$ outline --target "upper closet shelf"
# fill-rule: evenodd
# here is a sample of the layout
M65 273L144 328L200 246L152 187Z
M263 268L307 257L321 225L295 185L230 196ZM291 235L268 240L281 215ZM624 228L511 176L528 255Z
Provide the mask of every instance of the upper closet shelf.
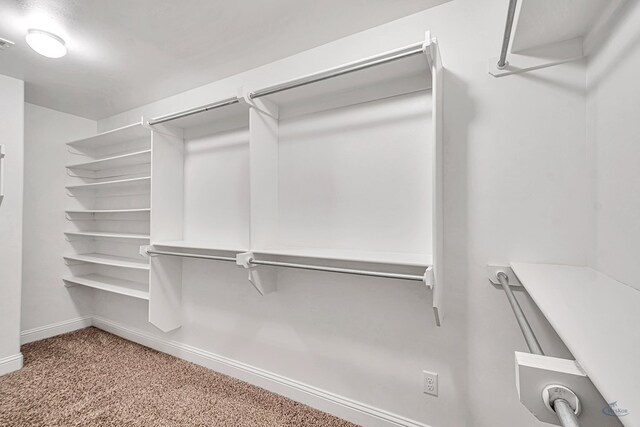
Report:
M247 248L240 248L236 246L222 245L212 241L203 241L194 240L190 241L175 241L153 242L151 246L157 247L192 250L215 251L234 252L238 253L247 251Z
M573 39L578 39L582 41L592 36L593 31L597 32L606 20L610 18L616 9L622 4L622 0L566 0L559 2L555 0L521 0L518 5L517 16L511 47L511 52L520 52Z
M432 265L432 257L428 254L369 251L346 250L332 249L310 248L273 248L271 249L258 249L251 251L257 255L264 255L275 256L285 258L302 258L333 261L338 261L362 263L370 263L400 266L426 268Z
M187 129L204 125L208 125L208 131L212 133L219 131L242 127L248 125L248 111L249 107L242 98L232 97L207 105L154 118L148 122L152 126L167 124L176 128Z
M88 149L92 149L115 145L146 138L150 139L150 130L144 127L142 121L140 122L129 125L109 131L98 134L90 137L68 142L66 145L80 149L84 148Z
M381 54L308 75L249 93L248 98L253 99L263 98L279 106L281 115L289 116L324 110L430 89L432 85L430 47L428 43L421 42Z
M151 150L145 150L106 158L92 161L74 164L67 166L68 169L77 170L84 170L95 171L145 164L149 164L151 161Z
M588 55L603 37L607 24L615 15L616 10L625 0L518 0L514 9L510 8L508 17L513 19L513 31L505 33L504 49L508 48L508 54L502 67L498 67L499 56L488 58L488 70L495 78L539 69L576 60ZM511 25L506 25L507 30L511 29Z
M511 263L513 270L534 301L605 399L609 402L617 402L617 407L626 409L625 425L636 425L640 420L640 338L637 328L640 323L640 291L587 267L541 264Z

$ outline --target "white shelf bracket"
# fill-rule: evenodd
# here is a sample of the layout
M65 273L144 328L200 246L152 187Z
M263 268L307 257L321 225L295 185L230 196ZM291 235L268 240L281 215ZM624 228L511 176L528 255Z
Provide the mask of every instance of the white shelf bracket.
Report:
M139 248L139 254L142 256L146 258L150 258L150 253L149 255L147 251L152 247L149 245L141 245Z
M432 68L437 54L437 42L436 38L432 38L430 30L425 33L425 40L423 44L422 49L427 58L429 64L429 68Z
M561 398L567 401L578 417L581 427L616 427L621 426L616 416L607 416L603 411L607 410L609 406L583 370L576 361L553 357L521 352L515 352L516 378L516 385L520 402L541 422L557 425L561 425L558 416L552 408L554 398Z
M152 131L154 130L152 126L148 122L152 119L143 115L144 116L141 116L141 123L144 128L150 131Z
M433 290L434 286L434 280L433 267L429 266L425 271L423 278L423 282L428 289Z
M71 288L79 286L79 285L76 284L63 279L63 283L66 288Z
M243 99L249 106L277 120L279 119L279 107L275 104L271 102L264 98L258 98L252 99L249 95L250 92L241 87L241 95L239 98Z
M252 265L251 261L254 257L253 252L237 253L236 260L237 265L241 266L248 270L248 279L258 292L263 296L276 291L277 289L277 270L273 267Z
M497 265L487 265L487 273L490 283L497 287L501 287L500 283L497 277L498 273L502 272L506 274L509 280L508 282L510 287L523 287L520 281L513 271L511 267L507 266Z

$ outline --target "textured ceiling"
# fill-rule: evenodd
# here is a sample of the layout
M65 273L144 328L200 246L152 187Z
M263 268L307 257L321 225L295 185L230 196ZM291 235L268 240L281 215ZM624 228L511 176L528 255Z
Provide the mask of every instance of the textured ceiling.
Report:
M0 0L0 37L14 41L16 46L0 53L0 73L22 79L26 82L26 98L28 102L93 119L98 119L238 73L440 4L450 0L120 0ZM66 40L69 53L62 59L48 59L40 56L27 47L24 37L28 28L37 28L54 32Z

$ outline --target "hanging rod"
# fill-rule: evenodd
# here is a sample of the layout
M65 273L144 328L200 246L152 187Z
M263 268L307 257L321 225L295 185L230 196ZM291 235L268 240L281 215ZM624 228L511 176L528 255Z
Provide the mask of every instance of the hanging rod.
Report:
M544 353L533 331L512 290L509 284L509 279L507 274L501 271L497 273L496 277L505 293L524 337L530 353L544 356ZM562 398L556 398L552 403L552 407L563 427L579 427L579 422L575 413L568 401ZM569 392L573 393L570 389Z
M503 272L497 272L497 278L506 295L526 342L529 349L530 353L541 355L545 355L534 333L511 288L509 285L509 280L507 274Z
M280 267L300 269L341 273L356 275L377 277L399 279L404 280L421 281L425 281L425 276L417 275L413 275L363 270L340 268L311 265L291 263L261 260L249 259L248 264ZM432 269L429 266L425 271L425 274Z
M496 67L499 69L504 69L508 63L506 59L512 32L513 23L515 15L517 0L510 0L509 4L502 45L500 57Z
M358 71L418 54L424 53L423 46L423 42L418 45L413 45L403 49L404 51L387 57L376 59L368 59L347 65L335 68L322 72L313 74L283 83L249 93L248 95L250 99L258 98L280 92L299 87L329 79Z
M164 251L160 251L147 249L145 253L152 255L161 255L181 257L214 260L223 261L236 262L236 257L217 256L197 254L176 252Z
M232 97L215 103L209 104L205 106L177 113L167 115L152 119L147 123L150 125L154 125L186 117L215 109L222 107L239 103L239 99L236 97Z

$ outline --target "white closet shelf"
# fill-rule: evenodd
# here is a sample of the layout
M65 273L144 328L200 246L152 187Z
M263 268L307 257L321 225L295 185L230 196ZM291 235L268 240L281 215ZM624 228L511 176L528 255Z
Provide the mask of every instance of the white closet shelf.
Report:
M390 252L350 250L334 249L312 248L272 248L268 249L255 249L251 251L258 255L268 255L281 257L318 259L325 260L383 264L412 267L422 267L426 268L432 265L432 256L427 254Z
M65 212L68 214L107 214L130 213L150 213L150 208L134 208L130 209L98 209L76 210L66 210Z
M151 149L134 152L86 162L69 165L68 164L67 169L78 170L101 171L100 170L117 168L143 164L147 164L151 162Z
M151 244L155 247L161 247L181 249L203 250L233 252L239 253L244 252L248 252L248 249L229 245L222 245L212 241L206 241L190 240L188 241L174 241L154 242Z
M629 414L623 418L632 425L640 419L640 363L640 334L636 332L640 321L640 291L613 279L591 268L561 265L511 263L513 270L531 297L608 403L617 401L619 407L627 410Z
M154 120L166 120L172 118L166 122L169 126L185 129L207 125L211 134L221 130L228 130L244 126L248 126L249 116L249 106L244 102L234 102L236 103L226 105L208 110L202 111L205 107L201 107L190 110L177 112L153 119L149 122L154 123ZM196 113L193 111L201 111Z
M86 254L73 254L64 256L65 260L110 266L135 269L149 270L149 265L148 260L142 258L138 259L111 255L96 253L88 253Z
M147 300L149 300L149 295L148 286L142 283L126 280L111 277L95 274L91 274L87 275L69 277L63 279L67 286L74 285L78 285L85 286L131 297Z
M256 95L262 97L279 106L285 117L336 108L419 91L432 89L431 69L427 56L423 50L424 43L420 42L398 49L300 77L291 81L255 91ZM283 87L291 88L273 93L269 93ZM315 83L308 84L309 80ZM325 76L337 76L330 78Z
M67 145L78 148L88 148L93 149L127 142L145 138L150 138L150 131L144 127L141 120L141 122L129 125L109 131L98 134L90 137L68 142Z
M88 238L108 238L117 239L134 240L147 241L151 238L149 235L130 233L101 232L99 231L69 231L64 233L69 236L74 236Z
M133 186L144 185L150 185L151 179L149 175L144 177L132 178L119 180L107 181L95 183L89 183L66 186L66 189L71 191L76 190L90 190L113 189L124 188Z

